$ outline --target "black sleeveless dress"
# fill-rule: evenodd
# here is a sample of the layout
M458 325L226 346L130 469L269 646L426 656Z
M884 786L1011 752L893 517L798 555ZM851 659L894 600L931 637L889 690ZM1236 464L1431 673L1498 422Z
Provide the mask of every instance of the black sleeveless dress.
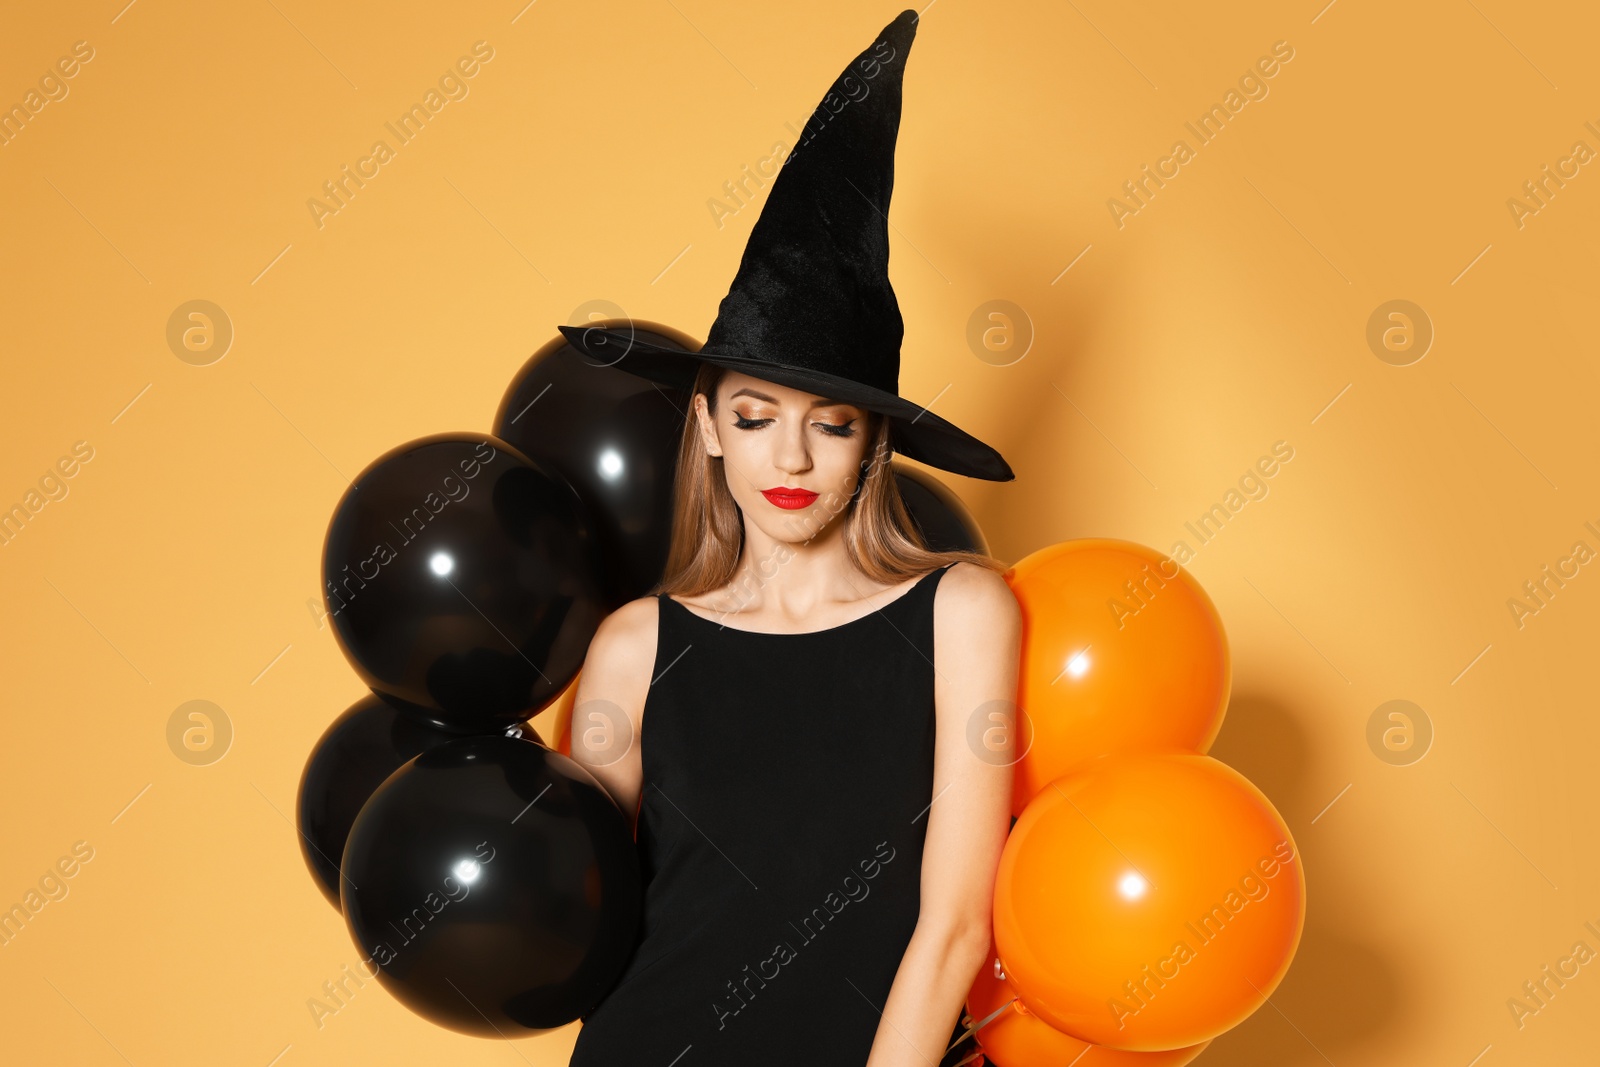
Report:
M660 593L658 647L640 738L643 781L636 835L646 891L638 943L618 983L583 1023L570 1063L574 1067L856 1067L866 1062L892 982L919 916L922 853L932 794L935 739L933 613L936 586L948 567L930 572L883 608L836 627L802 634L764 634L722 626Z

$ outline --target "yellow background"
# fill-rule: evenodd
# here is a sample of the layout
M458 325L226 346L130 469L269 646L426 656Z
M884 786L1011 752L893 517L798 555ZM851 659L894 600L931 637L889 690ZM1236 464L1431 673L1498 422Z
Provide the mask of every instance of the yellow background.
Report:
M1506 202L1600 125L1593 7L1462 3L943 3L927 9L908 67L892 214L892 275L907 321L901 391L1000 448L1019 476L1004 486L949 477L1005 560L1072 537L1116 536L1167 550L1280 439L1295 455L1188 565L1219 606L1235 656L1233 701L1214 750L1272 797L1305 853L1310 909L1297 961L1269 1005L1213 1044L1201 1065L1550 1065L1592 1062L1600 1016L1600 964L1591 963L1519 1029L1505 1003L1600 924L1593 662L1600 581L1591 562L1519 627L1506 603L1581 540L1600 550L1600 484L1593 469L1599 179L1591 162L1519 228ZM0 553L6 688L0 902L10 905L80 839L95 855L0 955L6 1060L87 1064L565 1063L577 1026L504 1047L433 1027L372 983L319 1028L306 1003L359 955L302 865L292 823L297 776L323 727L363 692L316 611L322 534L347 480L389 447L432 432L487 429L503 390L524 359L595 299L702 337L737 265L757 204L717 226L706 203L801 124L829 82L899 9L890 4L604 3L319 4L296 0L106 3L13 6L0 37L0 104L18 101L80 39L95 55L0 153L5 216L0 504L18 503L78 440L94 455ZM420 134L319 229L306 204L481 39L495 54ZM199 768L176 759L165 734L173 709L194 698L219 704L236 732L225 759ZM1413 300L1437 331L1424 359L1394 367L1367 346L1368 316L1389 299ZM236 333L224 359L195 367L167 347L168 316L194 298L223 307ZM1368 748L1367 719L1389 699L1414 701L1436 732L1424 759L1396 767ZM1281 40L1294 54L1209 145L1184 130ZM1106 203L1182 137L1196 156L1120 228ZM991 299L1020 307L1026 355L968 348L968 320Z

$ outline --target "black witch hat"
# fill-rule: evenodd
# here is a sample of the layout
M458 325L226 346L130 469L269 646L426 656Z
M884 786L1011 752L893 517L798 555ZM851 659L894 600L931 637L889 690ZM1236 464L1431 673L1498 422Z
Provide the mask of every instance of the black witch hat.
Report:
M891 420L891 444L896 452L932 466L976 478L1006 482L1015 476L998 451L898 393L903 322L887 272L889 250L887 216L893 183L894 153L900 119L902 77L919 16L908 8L886 26L875 42L846 67L814 112L776 178L705 344L698 352L646 342L623 329L561 325L566 339L591 357L647 379L682 388L691 388L700 363L707 362L884 414Z

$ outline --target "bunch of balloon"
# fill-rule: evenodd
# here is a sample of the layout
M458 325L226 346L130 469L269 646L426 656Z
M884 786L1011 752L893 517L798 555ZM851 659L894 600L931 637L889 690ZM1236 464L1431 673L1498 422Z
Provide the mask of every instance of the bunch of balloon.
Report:
M1305 913L1305 878L1296 844L1272 803L1239 772L1204 754L1220 729L1231 686L1231 660L1220 617L1205 591L1175 560L1144 546L1112 539L1083 539L1050 546L1019 561L1005 575L1023 610L1024 638L1014 739L1013 825L1001 856L994 889L993 954L969 993L966 1012L988 1059L999 1067L1076 1063L1084 1067L1179 1067L1261 1006L1282 980L1299 944Z
M503 397L493 433L440 433L393 448L365 468L341 497L328 528L321 557L326 615L341 651L371 692L331 723L309 756L296 803L303 856L321 892L343 915L348 933L366 958L362 969L418 1014L446 1028L490 1038L525 1036L565 1025L591 1012L615 984L635 944L641 908L641 874L627 818L586 768L542 743L527 720L548 708L569 706L589 643L605 614L659 580L668 542L675 451L687 400L615 368L589 364L558 337L527 361Z

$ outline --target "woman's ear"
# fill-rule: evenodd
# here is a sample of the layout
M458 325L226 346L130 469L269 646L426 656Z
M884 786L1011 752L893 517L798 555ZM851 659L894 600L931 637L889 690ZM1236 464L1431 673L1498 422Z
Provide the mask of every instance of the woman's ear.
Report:
M693 398L693 405L702 442L708 454L713 457L720 457L722 453L716 425L709 411L706 396L703 392L696 392Z

